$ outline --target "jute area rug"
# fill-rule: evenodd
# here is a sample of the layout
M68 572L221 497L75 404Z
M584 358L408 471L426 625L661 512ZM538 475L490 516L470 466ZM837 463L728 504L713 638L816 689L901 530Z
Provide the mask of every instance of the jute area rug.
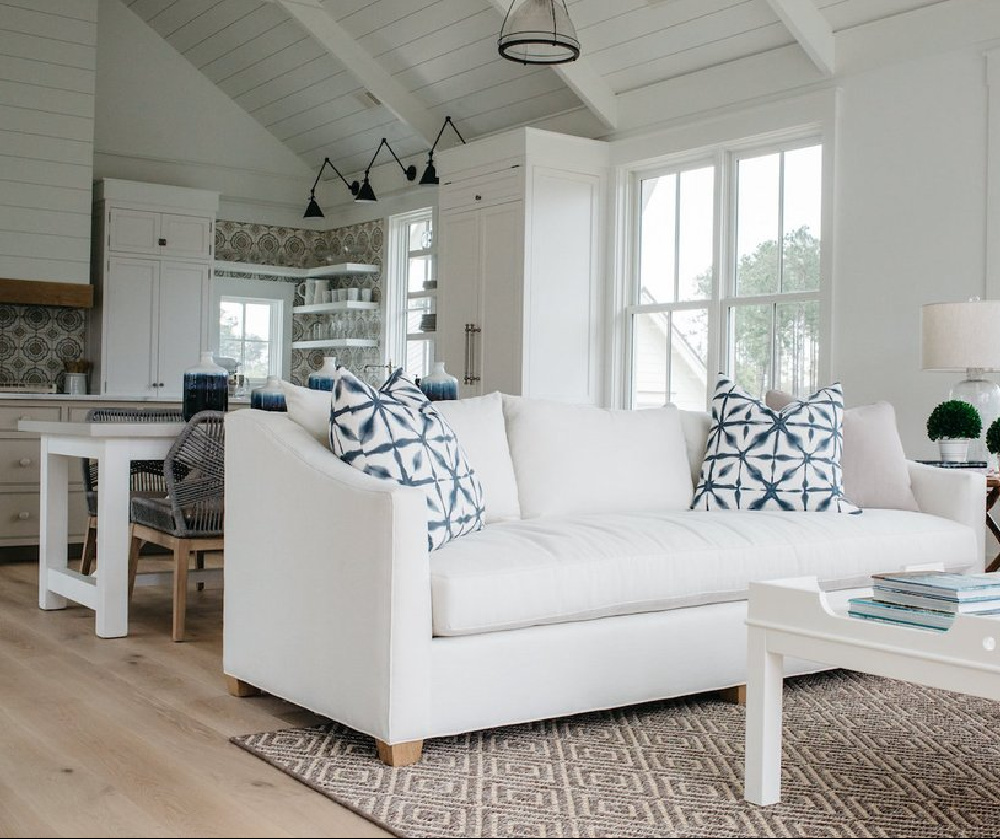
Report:
M786 681L783 797L780 805L761 809L742 800L744 709L705 695L480 732L427 742L420 764L393 770L376 761L372 739L337 724L241 736L233 742L305 784L401 837L763 837L1000 836L1000 704L840 670Z

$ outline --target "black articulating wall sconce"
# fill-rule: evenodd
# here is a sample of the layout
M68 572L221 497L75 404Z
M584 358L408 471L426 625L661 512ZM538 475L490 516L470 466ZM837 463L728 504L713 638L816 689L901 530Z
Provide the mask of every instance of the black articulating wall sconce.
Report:
M387 148L403 172L409 182L416 179L417 169L415 165L405 167L392 149L384 136L363 175L363 180L360 189L356 194L355 200L359 202L375 202L377 199L369 179L369 173L383 147Z
M439 181L434 164L434 152L439 141L440 141L446 127L449 125L464 145L466 142L452 120L450 116L446 116L441 128L428 154L428 160L427 165L419 181L419 185L438 185Z
M325 168L329 166L344 183L354 196L358 196L360 189L358 181L348 182L336 167L332 163L328 156L323 162L312 186L307 207L302 218L321 218L325 216L315 197L315 191ZM366 173L366 184L367 182L367 171Z

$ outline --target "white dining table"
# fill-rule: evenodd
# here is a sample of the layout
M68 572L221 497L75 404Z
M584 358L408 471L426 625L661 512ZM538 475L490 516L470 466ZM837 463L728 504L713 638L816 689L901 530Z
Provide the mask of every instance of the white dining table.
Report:
M163 460L176 437L184 427L184 422L73 422L20 420L17 430L39 435L41 479L39 564L39 607L44 610L66 609L68 599L96 611L96 635L103 638L125 637L128 633L128 569L131 462L135 460ZM71 457L95 459L99 465L97 548L98 570L96 575L84 575L68 567L68 515L69 467Z

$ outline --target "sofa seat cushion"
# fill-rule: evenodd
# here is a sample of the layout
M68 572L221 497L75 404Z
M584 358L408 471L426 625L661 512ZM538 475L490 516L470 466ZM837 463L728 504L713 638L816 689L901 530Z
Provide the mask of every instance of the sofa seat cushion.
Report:
M859 516L827 516L775 511L737 512L655 512L615 513L543 518L491 525L431 554L433 631L436 636L457 636L538 625L677 608L743 599L751 581L814 575L829 589L869 585L872 572L896 570L918 563L943 562L948 569L963 569L975 561L977 549L974 530L949 520L920 513L878 509Z

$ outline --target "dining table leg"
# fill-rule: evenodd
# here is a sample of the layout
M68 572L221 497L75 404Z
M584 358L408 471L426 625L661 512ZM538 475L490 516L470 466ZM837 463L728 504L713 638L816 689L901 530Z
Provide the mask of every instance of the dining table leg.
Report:
M103 451L99 461L100 484L98 494L98 522L97 543L98 567L96 586L96 634L102 638L125 637L128 633L128 582L130 467L130 457L126 442L110 439L103 442Z
M47 438L42 437L40 444L40 487L41 491L39 528L39 607L44 610L57 610L66 608L67 600L49 589L49 570L65 571L68 565L68 457L50 452Z

